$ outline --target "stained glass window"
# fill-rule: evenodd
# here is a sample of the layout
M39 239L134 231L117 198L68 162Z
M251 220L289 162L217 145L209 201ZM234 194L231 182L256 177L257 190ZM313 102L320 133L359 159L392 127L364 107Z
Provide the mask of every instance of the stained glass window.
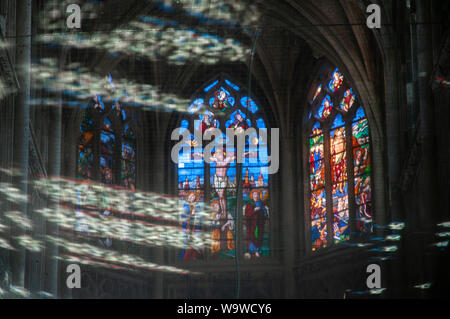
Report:
M370 138L368 121L365 115L364 108L359 104L354 90L348 85L339 69L333 69L326 78L312 90L312 97L310 107L307 111L308 142L309 156L308 162L309 168L308 180L309 216L311 235L311 249L314 251L333 244L349 240L350 238L363 236L372 232L373 222L371 199L371 175Z
M103 101L101 95L95 95L84 112L79 131L78 144L77 178L89 183L83 183L84 187L90 188L90 181L99 182L106 185L116 185L131 190L135 190L136 180L136 139L135 134L136 118L132 117L128 109L123 108L119 100ZM96 215L102 220L112 217L114 209L105 197L98 207L84 206L85 200L80 190L77 211L77 229L83 234L88 235L90 231L89 227L84 221L86 215ZM105 247L110 247L113 242L110 234L97 236L99 243Z
M257 132L248 135L245 140L246 157L243 163L236 163L236 147L232 145L216 146L213 150L211 163L205 163L203 156L204 147L209 141L201 145L194 140L194 134L191 134L190 152L184 153L180 150L178 165L178 192L181 208L181 225L184 241L183 248L177 257L182 260L235 258L237 254L241 254L247 259L260 258L270 255L269 234L269 189L267 140L259 134L260 129L267 133L267 126L258 103L250 96L246 89L229 79L222 77L206 84L188 108L188 115L181 120L180 125L181 130L187 129L192 133L196 130L204 133L213 128L220 129L226 141L226 129L231 129L238 135L253 127ZM240 247L236 247L236 232L239 232L242 243ZM200 232L207 232L208 241L199 240ZM237 213L241 221L239 229Z

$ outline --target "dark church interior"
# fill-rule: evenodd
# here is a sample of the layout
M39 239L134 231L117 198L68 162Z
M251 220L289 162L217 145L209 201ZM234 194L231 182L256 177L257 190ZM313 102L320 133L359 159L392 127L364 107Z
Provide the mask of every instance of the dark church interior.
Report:
M450 297L450 18L450 2L433 0L0 0L0 275L0 299L430 299Z

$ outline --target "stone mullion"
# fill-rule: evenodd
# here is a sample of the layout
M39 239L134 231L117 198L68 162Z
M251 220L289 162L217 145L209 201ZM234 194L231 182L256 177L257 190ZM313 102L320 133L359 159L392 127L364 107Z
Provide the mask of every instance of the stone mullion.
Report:
M61 175L62 125L62 111L63 105L60 101L56 106L50 108L50 124L52 128L51 134L49 134L48 159L48 175L51 176L60 177ZM52 294L55 298L59 296L58 292L59 288L58 282L59 276L59 261L57 258L59 255L59 248L57 244L50 242L46 248L47 259L47 263L45 267L45 281L46 291ZM59 228L57 224L47 222L47 233L58 238L59 234ZM63 48L61 54L62 65L67 58L67 52L65 48ZM55 210L59 210L59 203L57 200L53 205ZM62 100L61 91L59 95L60 100Z
M203 186L204 193L204 197L205 205L210 202L211 198L211 193L210 176L210 172L211 168L210 164L205 161L204 162L204 188Z
M327 236L327 246L332 245L333 239L333 214L332 191L332 184L331 163L330 140L330 130L328 127L324 132L324 156L325 178L326 204L326 214Z
M435 126L435 109L430 81L430 76L433 70L432 40L431 15L430 1L417 0L417 19L419 23L416 25L417 35L417 66L418 76L419 110L420 125L418 132L420 137L421 165L421 172L419 180L423 189L421 193L421 201L419 209L419 221L417 224L417 229L430 228L438 218L436 200L439 193L436 171L436 152L435 137L436 133Z
M345 126L346 134L346 145L347 177L347 189L348 203L349 217L350 235L350 239L353 239L356 228L356 205L354 191L355 187L354 182L354 161L353 157L352 126L351 120L347 121Z
M244 243L245 239L243 241L244 236L243 227L244 223L243 219L244 219L243 213L242 179L241 173L242 173L242 163L236 163L236 207L235 222L236 220L235 227L235 251L236 249L235 258L239 261L243 251L244 247Z
M16 8L17 15L16 18L16 57L17 77L20 87L15 100L14 111L14 138L13 161L14 168L22 172L13 178L14 186L24 195L28 195L28 176L29 144L30 133L29 129L30 119L30 73L31 51L31 40L32 4L31 0L17 1ZM12 224L11 232L12 244L16 249L11 252L12 283L17 286L21 287L25 287L25 273L26 251L15 238L19 236L26 235L24 231ZM24 201L13 205L13 209L20 212L23 217L27 217L28 201Z
M203 186L204 194L204 208L205 212L209 210L211 199L211 194L210 175L210 168L211 170L210 164L205 161L203 161L204 165L204 188Z

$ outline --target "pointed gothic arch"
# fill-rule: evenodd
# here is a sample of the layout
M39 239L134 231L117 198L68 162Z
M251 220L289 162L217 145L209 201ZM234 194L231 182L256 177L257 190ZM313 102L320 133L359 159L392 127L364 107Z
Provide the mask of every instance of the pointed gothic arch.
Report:
M178 254L178 258L185 260L234 258L237 253L248 259L270 256L269 205L269 185L268 164L264 162L268 154L269 143L256 135L246 139L245 149L248 153L251 144L260 146L258 156L265 157L260 161L251 164L248 158L241 165L234 159L225 165L221 165L214 162L207 164L201 155L206 144L201 145L191 144L191 151L188 155L181 152L176 169L178 195L183 208L180 216L183 230L187 235L184 249ZM211 128L218 128L224 133L228 127L236 131L251 128L267 130L267 121L261 105L248 91L245 87L225 74L221 73L200 87L194 96L186 114L179 119L178 126L181 130L190 130L193 142L194 130L205 132ZM202 233L204 241L198 241L202 244L196 246L191 244L196 233ZM227 146L224 153L225 158L237 151ZM240 247L236 247L236 235L241 236ZM190 219L193 211L197 211L197 220ZM187 229L192 221L196 227ZM223 151L216 148L215 153ZM198 215L198 210L205 213Z
M338 68L329 68L322 71L318 78L314 83L304 120L304 129L305 151L308 155L305 161L305 197L307 240L310 250L315 251L342 242L355 239L361 239L373 232L374 218L372 208L372 171L371 162L372 154L369 124L364 108L361 104L357 93L350 85Z

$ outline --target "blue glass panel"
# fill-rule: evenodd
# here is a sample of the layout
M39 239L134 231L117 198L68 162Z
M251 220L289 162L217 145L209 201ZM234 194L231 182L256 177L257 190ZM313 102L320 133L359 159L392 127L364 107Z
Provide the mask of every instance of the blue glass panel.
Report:
M341 114L338 114L335 119L332 126L332 129L342 126L346 125L345 124L345 122L344 122Z
M362 107L363 106L360 106L357 111L353 120L353 121L357 121L361 119L365 118L365 113Z
M238 91L241 89L236 85L232 83L228 80L225 80L226 83L235 90Z
M240 101L242 106L249 109L252 113L256 113L258 110L259 109L255 102L250 98L246 97L242 97Z
M213 107L213 102L214 104L215 98L213 97L209 99L209 103L210 107Z
M266 128L265 122L264 120L260 118L261 119L257 119L256 123L258 128Z

